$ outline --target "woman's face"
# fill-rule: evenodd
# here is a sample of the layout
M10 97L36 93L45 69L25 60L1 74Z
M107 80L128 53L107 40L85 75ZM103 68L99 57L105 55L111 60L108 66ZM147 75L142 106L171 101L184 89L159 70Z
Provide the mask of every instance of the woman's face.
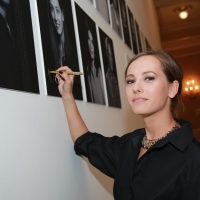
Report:
M90 55L93 60L95 56L94 46L93 41L93 37L90 30L88 30L88 46Z
M50 0L50 6L51 14L55 28L56 28L58 34L61 35L63 32L63 26L64 18L63 13L60 7L58 0Z
M127 71L126 78L125 77L126 83L126 93L127 99L134 113L144 116L149 116L156 113L163 113L166 111L168 112L170 109L171 99L170 101L172 91L172 85L168 82L166 77L161 68L160 61L156 58L152 56L142 56L131 63ZM170 99L169 97L170 94Z

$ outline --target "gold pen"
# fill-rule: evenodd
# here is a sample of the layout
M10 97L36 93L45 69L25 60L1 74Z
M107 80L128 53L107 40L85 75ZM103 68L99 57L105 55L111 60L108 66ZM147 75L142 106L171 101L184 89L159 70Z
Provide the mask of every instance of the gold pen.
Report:
M82 72L73 72L59 71L49 71L49 73L56 74L62 74L64 72L68 74L69 75L81 75L84 73Z

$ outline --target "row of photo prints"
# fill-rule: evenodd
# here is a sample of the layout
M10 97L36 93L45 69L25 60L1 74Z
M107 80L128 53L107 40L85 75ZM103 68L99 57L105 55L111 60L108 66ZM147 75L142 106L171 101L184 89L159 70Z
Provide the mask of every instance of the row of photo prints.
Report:
M143 50L148 50L152 49L148 41L143 35L136 20L135 19L130 9L126 4L125 0L87 0L90 1L99 12L102 16L110 25L113 29L125 43L132 50L134 54L137 54Z
M49 71L55 70L62 66L68 65L74 71L84 71L82 82L80 76L75 76L73 92L75 99L79 100L83 100L83 87L85 91L87 102L105 105L107 100L108 106L121 108L121 103L116 69L115 56L112 39L101 29L95 23L82 9L78 4L73 1L67 0L37 0L38 13L44 62L44 68L46 77L47 95L60 97L57 84L55 79L55 75L50 74ZM10 0L0 4L0 71L0 88L2 88L40 94L38 79L31 16L30 5L28 0ZM107 21L112 25L113 29L126 38L126 31L122 29L118 30L118 23L122 23L119 18L115 22L115 27L112 17L110 21L110 13L114 12L116 1L117 5L118 16L122 16L120 10L121 6L121 2L126 3L122 0L113 0L109 2L105 0L90 0L97 9L101 15L106 16L107 11ZM129 16L126 20L133 21L133 26L127 26L133 30L129 35L129 40L123 39L126 41L133 41L130 47L141 47L136 32L139 28L129 9L125 9L128 10ZM81 60L79 63L78 54L78 46L81 53ZM74 23L76 23L78 37L75 38L76 33ZM149 42L145 39L146 47L150 48ZM80 85L85 83L85 88ZM141 52L138 50L134 53ZM81 64L82 70L79 69ZM75 12L71 12L74 8ZM132 39L134 35L135 39Z

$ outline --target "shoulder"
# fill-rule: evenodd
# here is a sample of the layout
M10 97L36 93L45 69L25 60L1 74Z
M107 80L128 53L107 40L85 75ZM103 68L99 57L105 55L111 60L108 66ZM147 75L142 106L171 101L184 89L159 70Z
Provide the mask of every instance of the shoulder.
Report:
M193 171L198 171L200 174L200 142L198 141L194 138L193 139L187 147L185 151L184 150L185 162L187 165L187 169Z
M193 139L190 144L188 148L193 152L193 156L197 157L197 158L199 161L200 163L200 142L194 138Z
M145 133L145 132L144 128L139 128L141 129L137 129L131 132L124 134L121 138L122 141L133 141L131 140L139 137L142 137Z
M136 136L144 134L145 131L144 128L140 128L135 130L134 130L131 132L129 132L123 135L122 137L136 137Z

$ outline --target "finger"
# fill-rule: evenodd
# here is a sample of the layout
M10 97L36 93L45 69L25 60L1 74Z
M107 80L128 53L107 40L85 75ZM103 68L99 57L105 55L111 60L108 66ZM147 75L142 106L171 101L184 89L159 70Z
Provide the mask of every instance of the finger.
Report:
M72 70L67 66L63 66L59 68L58 67L57 71L61 71L72 72ZM62 74L62 73L61 72L61 74Z
M63 84L65 80L65 79L58 74L55 76L55 80L56 79L58 84L62 84L61 83Z

